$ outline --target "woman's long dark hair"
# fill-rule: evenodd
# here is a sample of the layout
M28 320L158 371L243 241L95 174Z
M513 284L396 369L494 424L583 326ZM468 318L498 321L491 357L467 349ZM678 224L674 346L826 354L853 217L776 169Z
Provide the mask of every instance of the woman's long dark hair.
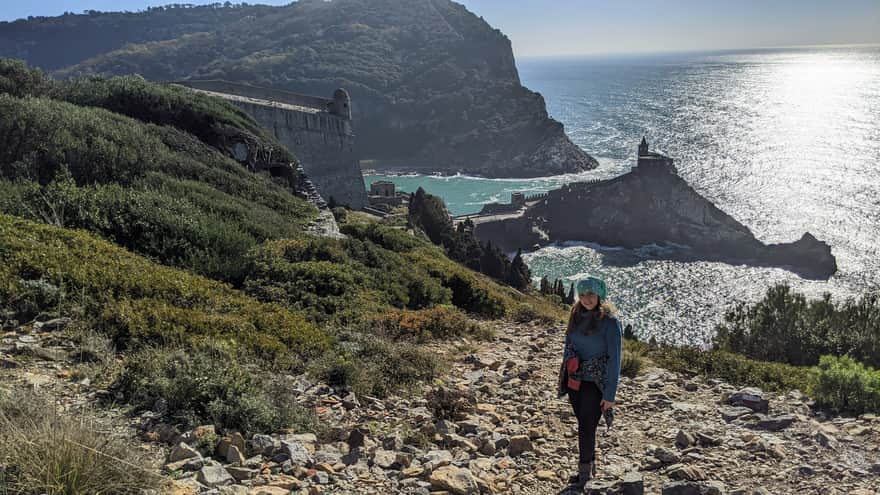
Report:
M616 309L613 304L598 297L597 306L592 310L588 310L581 304L579 299L576 299L571 309L568 322L567 330L567 334L573 332L585 319L589 319L584 330L586 334L591 334L597 330L599 321L606 317L607 315L616 313Z

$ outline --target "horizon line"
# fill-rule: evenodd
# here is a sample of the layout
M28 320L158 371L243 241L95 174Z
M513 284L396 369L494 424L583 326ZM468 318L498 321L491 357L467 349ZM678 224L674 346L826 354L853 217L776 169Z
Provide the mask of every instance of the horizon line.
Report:
M583 58L592 57L625 56L665 55L733 52L751 50L809 49L814 48L861 48L880 47L880 43L876 42L868 43L820 43L785 45L757 46L750 46L719 48L703 48L659 50L645 51L622 51L600 52L565 53L555 54L551 53L543 54L515 54L516 59L535 58Z

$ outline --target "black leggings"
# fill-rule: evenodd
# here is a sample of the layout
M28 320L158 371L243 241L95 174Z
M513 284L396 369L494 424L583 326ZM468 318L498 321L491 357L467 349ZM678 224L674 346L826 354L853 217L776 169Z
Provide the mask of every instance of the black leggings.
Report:
M601 416L601 410L600 403L602 398L601 393L595 383L589 382L581 382L580 391L568 390L568 396L578 422L579 463L587 463L593 461L595 457L596 430Z

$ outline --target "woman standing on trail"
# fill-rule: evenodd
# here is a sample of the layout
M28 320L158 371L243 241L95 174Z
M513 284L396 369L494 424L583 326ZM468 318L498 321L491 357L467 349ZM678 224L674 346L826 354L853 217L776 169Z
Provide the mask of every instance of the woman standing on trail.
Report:
M571 309L567 330L563 360L559 376L558 393L560 398L567 394L578 422L578 439L579 455L578 474L569 480L582 488L595 474L595 453L596 431L600 417L605 416L606 422L610 427L621 365L622 341L620 324L615 315L616 311L612 305L606 301L607 291L605 281L594 277L588 277L578 281L576 288L578 296Z

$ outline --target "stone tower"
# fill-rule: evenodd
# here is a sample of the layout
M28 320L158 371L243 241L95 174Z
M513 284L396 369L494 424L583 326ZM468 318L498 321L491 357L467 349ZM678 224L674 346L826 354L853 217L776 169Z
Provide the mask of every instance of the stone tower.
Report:
M352 116L351 111L351 102L350 97L346 90L339 88L333 93L333 104L332 102L330 113L337 115L351 121Z
M648 155L649 151L649 146L646 140L645 136L643 136L638 148L638 156L641 156Z

